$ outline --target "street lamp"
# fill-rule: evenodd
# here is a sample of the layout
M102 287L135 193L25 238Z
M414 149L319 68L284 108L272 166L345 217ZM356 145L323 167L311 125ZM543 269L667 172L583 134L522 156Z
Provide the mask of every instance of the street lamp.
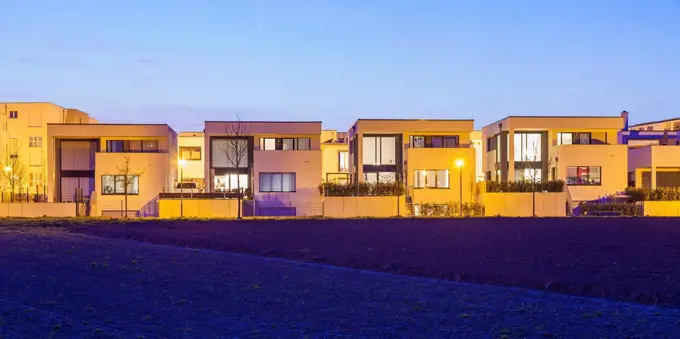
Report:
M179 182L180 190L180 218L183 218L183 170L187 163L185 159L181 159L179 160L180 170L180 178Z
M464 160L462 159L457 159L454 164L458 169L460 174L459 175L459 205L459 212L461 217L463 214L463 201L462 197L463 195L462 190L463 192L462 183L462 176L463 178L462 172L464 165Z

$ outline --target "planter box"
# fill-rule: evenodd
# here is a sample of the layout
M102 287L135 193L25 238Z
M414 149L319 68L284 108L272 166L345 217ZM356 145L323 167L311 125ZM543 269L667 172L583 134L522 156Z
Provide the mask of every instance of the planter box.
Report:
M532 216L532 193L485 193L483 196L483 202L485 209L485 216L523 217ZM563 217L567 215L567 201L565 193L561 192L557 193L536 193L536 215L540 217Z

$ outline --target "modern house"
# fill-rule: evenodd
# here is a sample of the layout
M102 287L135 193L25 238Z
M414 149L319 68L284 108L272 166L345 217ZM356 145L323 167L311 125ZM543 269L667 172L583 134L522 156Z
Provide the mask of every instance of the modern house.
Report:
M249 213L259 216L267 215L278 216L304 216L321 215L321 200L318 187L321 183L322 169L321 142L321 122L316 121L304 122L213 121L205 121L205 143L204 147L207 161L205 165L205 175L208 192L242 192L253 199L246 202L249 206L244 206L245 216Z
M47 124L46 146L48 155L48 200L56 202L87 202L90 207L89 215L98 216L155 216L158 194L172 187L177 179L177 133L166 124Z
M322 181L343 184L349 183L349 156L347 132L338 132L335 130L322 130L321 135L322 165Z
M97 123L97 120L92 118L86 113L76 109L70 109L46 102L9 102L0 104L0 141L1 159L5 172L14 168L23 172L22 178L13 184L20 187L12 188L15 192L28 190L32 194L45 195L47 190L46 180L47 176L47 149L44 142L47 138L47 124L54 123L64 123L87 124ZM8 184L4 179L2 184L5 190L9 190Z
M206 186L204 178L205 178L205 156L204 151L205 141L203 132L179 132L179 166L178 170L181 175L180 181L184 183L195 183L197 187L200 191Z
M414 205L414 213L418 214L419 204L444 204L463 201L474 201L473 195L476 169L475 149L471 147L470 134L473 130L473 120L433 120L411 119L396 120L382 119L358 119L349 131L349 167L352 181L373 183L378 182L403 182L407 189L407 200Z
M484 127L482 131L484 141L485 155L482 160L486 179L498 181L512 181L535 180L540 181L560 179L564 180L572 203L591 200L625 190L627 183L626 169L627 159L627 146L618 144L616 135L626 125L627 113L620 116L588 117L566 116L562 117L540 116L511 116Z
M470 141L471 147L475 149L475 166L476 170L475 177L476 182L480 182L485 181L485 175L483 170L482 161L484 154L482 132L481 130L477 130L470 133Z

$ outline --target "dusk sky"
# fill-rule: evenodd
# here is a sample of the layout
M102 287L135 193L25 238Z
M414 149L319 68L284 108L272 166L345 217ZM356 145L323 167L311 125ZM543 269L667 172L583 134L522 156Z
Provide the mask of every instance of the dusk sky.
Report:
M46 101L87 111L103 122L144 123L169 123L178 131L202 129L204 120L232 120L238 110L245 120L322 120L326 129L347 130L357 118L473 118L477 129L507 115L615 115L628 109L632 123L680 116L680 0L632 1L450 1L352 0L192 1L0 0L0 101Z

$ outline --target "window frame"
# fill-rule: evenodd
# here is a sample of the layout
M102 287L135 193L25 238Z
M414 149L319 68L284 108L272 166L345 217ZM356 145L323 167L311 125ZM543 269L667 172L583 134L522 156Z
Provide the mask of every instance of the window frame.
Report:
M160 153L160 141L157 139L110 139L106 141L106 149L105 153ZM121 151L113 151L111 146L114 144L122 143ZM148 141L156 144L155 149L145 149L145 145ZM133 142L139 142L139 150L133 149Z
M18 119L18 111L16 110L10 110L9 113L9 119Z
M347 151L338 151L338 171L343 173L349 171L349 152ZM344 163L344 168L343 165L343 161Z
M400 149L397 143L397 136L392 134L384 135L374 135L372 134L363 136L361 143L362 150L362 154L361 165L368 166L392 166L396 165ZM394 162L392 163L383 163L383 138L388 138L393 140L394 144L394 152L393 156ZM372 138L374 141L373 146L374 152L374 156L373 163L365 163L365 150L366 138Z
M259 150L268 151L284 151L307 150L311 150L311 138L307 138L283 137L261 137L259 142L260 148ZM292 140L292 149L283 149L284 140ZM267 140L274 140L274 149L267 148ZM308 148L300 148L300 140L306 140L307 142Z
M202 159L202 147L200 146L180 146L179 149L180 158L187 161L201 161ZM189 157L187 158L182 157L183 153L183 151L187 151L187 149L189 149L188 154L189 152ZM197 152L198 156L198 158L194 157L194 156Z
M116 191L117 184L119 177L123 177L119 179L122 180L124 185L125 175L115 175L103 174L101 177L101 195L126 195L125 191L120 193ZM113 192L111 193L105 192L104 187L104 181L105 177L113 177ZM137 188L135 193L128 192L127 195L139 195L139 175L127 175L131 177L136 177ZM123 191L128 190L126 186Z
M415 169L413 173L414 173L414 177L413 186L414 189L451 189L451 171L448 169ZM439 187L438 184L440 175L439 172L442 171L446 171L447 180L448 186L446 187ZM426 174L424 178L425 178L424 186L416 186L416 181L418 177L418 172L423 170ZM434 177L435 186L428 186L428 177L427 172L434 172L435 176Z
M29 136L29 148L42 148L42 136Z
M258 192L263 193L295 193L297 190L297 183L296 172L260 172L258 175ZM292 175L293 183L293 190L284 190L284 175ZM263 180L263 175L270 178L270 184L271 190L262 190L263 184L262 186ZM281 190L274 190L274 175L281 175L281 182L280 184Z
M460 148L460 139L459 135L410 135L409 138L409 147L412 148ZM454 147L446 147L446 140L454 140ZM415 139L422 139L422 145L416 146ZM438 144L439 145L435 146L435 140L438 140Z
M566 185L571 186L602 186L602 166L567 166L565 169L566 173L565 178ZM591 169L597 168L599 175L599 179L597 183L583 183L580 175L579 177L579 169L586 169L587 173L588 181L590 181L591 177ZM569 170L573 168L576 172L576 176L573 178L576 178L576 183L569 183L570 176L569 175Z
M592 144L592 133L590 132L559 132L558 135L558 145L581 145ZM568 144L564 143L563 138L563 137L566 133L567 134L571 135L572 141ZM581 143L581 135L585 135L583 134L588 134L588 143Z

